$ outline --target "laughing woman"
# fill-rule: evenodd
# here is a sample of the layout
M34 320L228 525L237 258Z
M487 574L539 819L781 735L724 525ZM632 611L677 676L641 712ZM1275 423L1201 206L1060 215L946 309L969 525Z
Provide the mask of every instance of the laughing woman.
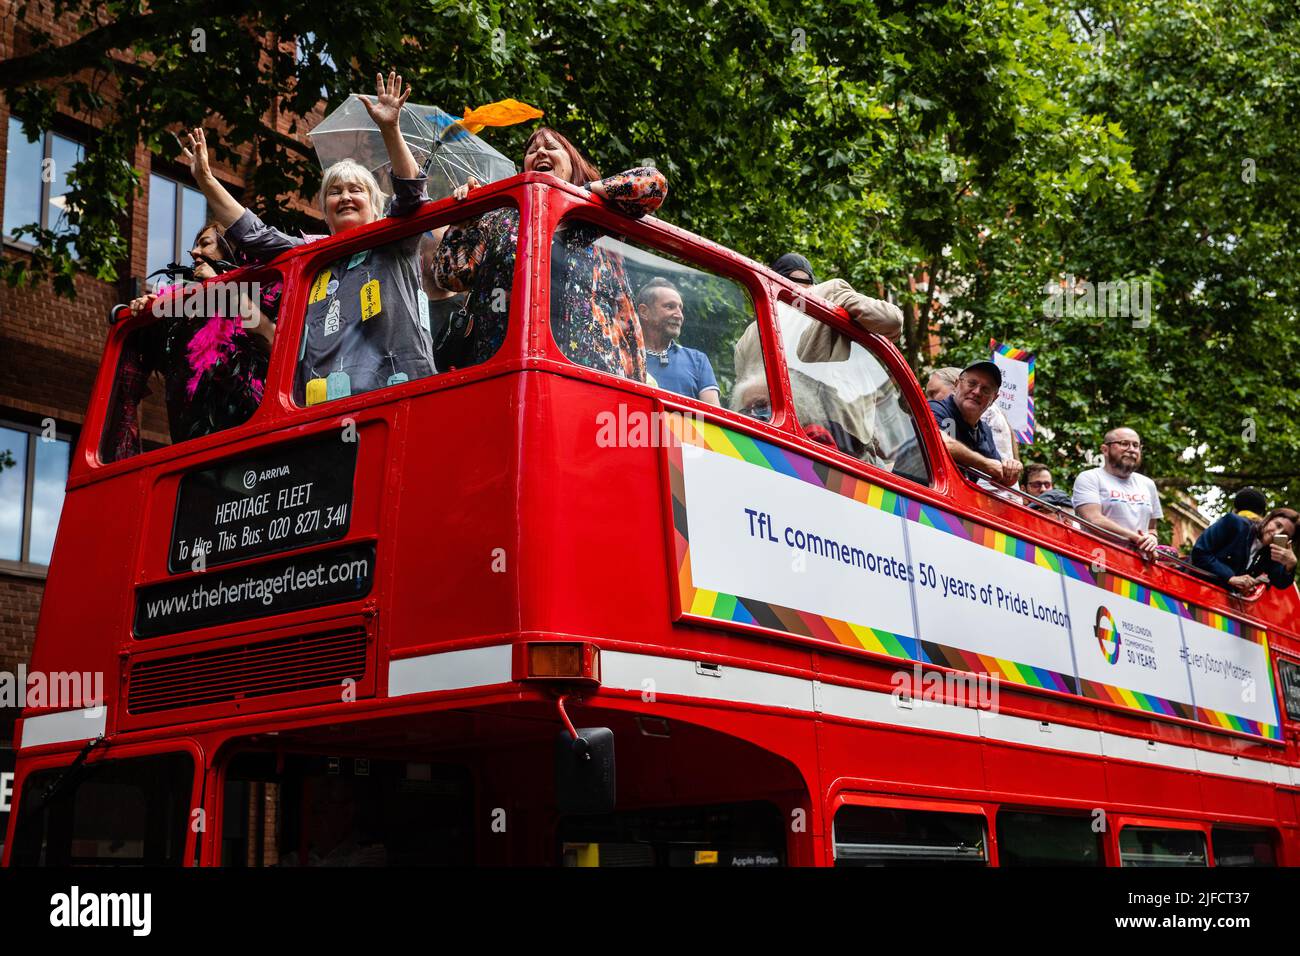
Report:
M421 287L417 235L329 263L312 284L295 387L295 400L308 405L434 374L430 333L420 324L418 298ZM245 261L262 262L308 241L269 226L231 197L210 172L203 129L196 129L183 140L185 158L218 221L226 228L226 238ZM427 201L426 181L399 130L398 120L410 90L403 91L402 78L390 72L387 82L377 75L375 100L361 99L382 134L390 159L394 195L387 215L399 216L411 213ZM324 170L320 204L332 236L381 219L382 194L371 172L352 160L343 160Z
M563 352L573 361L615 375L645 382L646 370L644 342L631 290L620 256L595 244L603 233L598 227L579 224L565 226L557 235L552 260L552 331ZM473 362L483 362L499 349L506 332L507 311L492 308L497 289L511 289L519 224L518 210L508 207L491 211L468 223L452 226L443 238L435 263L436 282L445 288L468 292L466 334L471 337ZM601 180L598 170L561 134L545 126L535 131L525 145L524 172L544 172L590 191L629 217L638 217L657 211L667 194L667 183L658 169L636 168ZM481 184L472 177L453 194L461 200Z

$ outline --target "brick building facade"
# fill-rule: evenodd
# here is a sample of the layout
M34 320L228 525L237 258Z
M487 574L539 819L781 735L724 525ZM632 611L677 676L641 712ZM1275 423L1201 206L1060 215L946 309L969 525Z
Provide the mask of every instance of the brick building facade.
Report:
M14 462L0 471L0 672L12 675L28 661L38 619L48 561L69 459L78 439L104 345L109 309L138 293L160 250L168 245L161 223L184 204L193 215L174 217L176 261L186 262L191 235L181 236L199 218L206 219L206 208L184 168L154 156L141 146L131 158L142 185L127 211L128 260L118 265L118 282L103 282L83 273L75 278L76 299L60 298L47 283L27 290L0 285L0 457L7 449ZM4 222L3 255L10 257L30 255L29 246L10 237L10 227L32 221L28 211L42 209L52 224L58 212L59 160L94 135L97 119L63 112L35 145L27 142L6 103L0 100L0 217ZM7 817L13 762L13 730L19 710L0 698L0 842ZM23 48L21 33L15 44L15 17L0 19L0 60ZM213 164L214 171L238 199L244 191L243 168ZM50 33L56 45L76 39L75 25L48 20L33 24ZM291 119L268 104L267 120L287 135ZM250 143L240 151L240 163L250 162L255 148ZM40 165L41 153L52 160L52 178ZM177 117L180 122L201 122L204 117ZM150 437L150 422L146 413L144 437ZM307 118L308 129L318 116Z

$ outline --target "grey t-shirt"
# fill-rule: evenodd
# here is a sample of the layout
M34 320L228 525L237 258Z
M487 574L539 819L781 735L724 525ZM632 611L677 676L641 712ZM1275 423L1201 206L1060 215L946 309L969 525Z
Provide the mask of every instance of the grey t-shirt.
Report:
M316 378L321 382L311 389L314 402L372 390L434 374L431 337L419 319L419 233L404 239L329 263L312 278L294 391L295 401L306 403L309 383ZM247 257L263 261L308 241L268 226L248 209L226 232L226 238ZM425 203L425 178L408 179L393 177L394 195L387 214L406 215Z

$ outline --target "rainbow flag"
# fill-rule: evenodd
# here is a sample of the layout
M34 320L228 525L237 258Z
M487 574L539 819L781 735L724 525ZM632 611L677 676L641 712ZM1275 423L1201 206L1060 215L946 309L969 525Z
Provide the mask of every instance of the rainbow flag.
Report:
M1035 431L1035 415L1033 394L1035 378L1035 358L1033 353L990 339L991 360L1003 371L1003 389L999 399L1017 440L1022 444L1032 444ZM1011 363L1024 363L1028 369L1022 369ZM1025 424L1024 428L1015 427L1022 419Z

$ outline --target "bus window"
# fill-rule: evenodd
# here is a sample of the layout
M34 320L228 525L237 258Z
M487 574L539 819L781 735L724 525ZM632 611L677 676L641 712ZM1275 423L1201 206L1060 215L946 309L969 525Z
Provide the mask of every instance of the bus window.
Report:
M883 364L866 348L786 302L778 302L778 312L796 414L806 436L874 466L926 485L929 481L929 474L913 412L899 387Z
M771 417L761 350L756 347L747 368L738 368L737 342L756 319L753 303L741 284L663 254L631 244L581 220L567 220L555 231L551 263L551 329L558 347L571 361L597 370L651 384L668 392L738 409L746 389L755 395L750 405L766 404L766 419Z
M1092 817L1003 810L997 814L998 863L1002 866L1104 866L1104 859L1101 834L1093 831Z
M75 769L61 768L40 771L28 777L23 787L11 861L16 865L66 866L71 865L122 865L181 866L190 818L190 801L194 778L194 764L189 754L174 754L87 763Z
M420 232L386 244L318 264L311 278L293 395L297 404L310 406L482 363L500 348L507 330L518 233L518 213L512 208L500 208L471 219Z
M851 805L844 805L837 811L834 821L835 866L962 865L985 866L989 863L984 818L972 814Z
M298 866L347 867L418 865L467 865L472 863L472 791L468 771L460 767L446 767L419 761L250 753L234 757L226 774L223 799L221 861L224 867Z
M1119 841L1122 867L1208 867L1205 834L1198 830L1139 827L1126 827L1121 830Z
M127 459L148 449L201 437L243 424L254 414L262 400L282 283L275 274L260 274L235 281L215 280L170 291L151 300L149 322L128 333L120 356L100 447L100 460L106 463ZM150 398L153 381L160 383L161 401Z
M783 819L777 807L769 803L754 803L625 811L609 815L569 817L562 821L558 831L563 866L640 867L772 867L784 865L786 858Z
M1260 829L1215 827L1210 830L1216 867L1275 867L1277 863L1272 830Z

